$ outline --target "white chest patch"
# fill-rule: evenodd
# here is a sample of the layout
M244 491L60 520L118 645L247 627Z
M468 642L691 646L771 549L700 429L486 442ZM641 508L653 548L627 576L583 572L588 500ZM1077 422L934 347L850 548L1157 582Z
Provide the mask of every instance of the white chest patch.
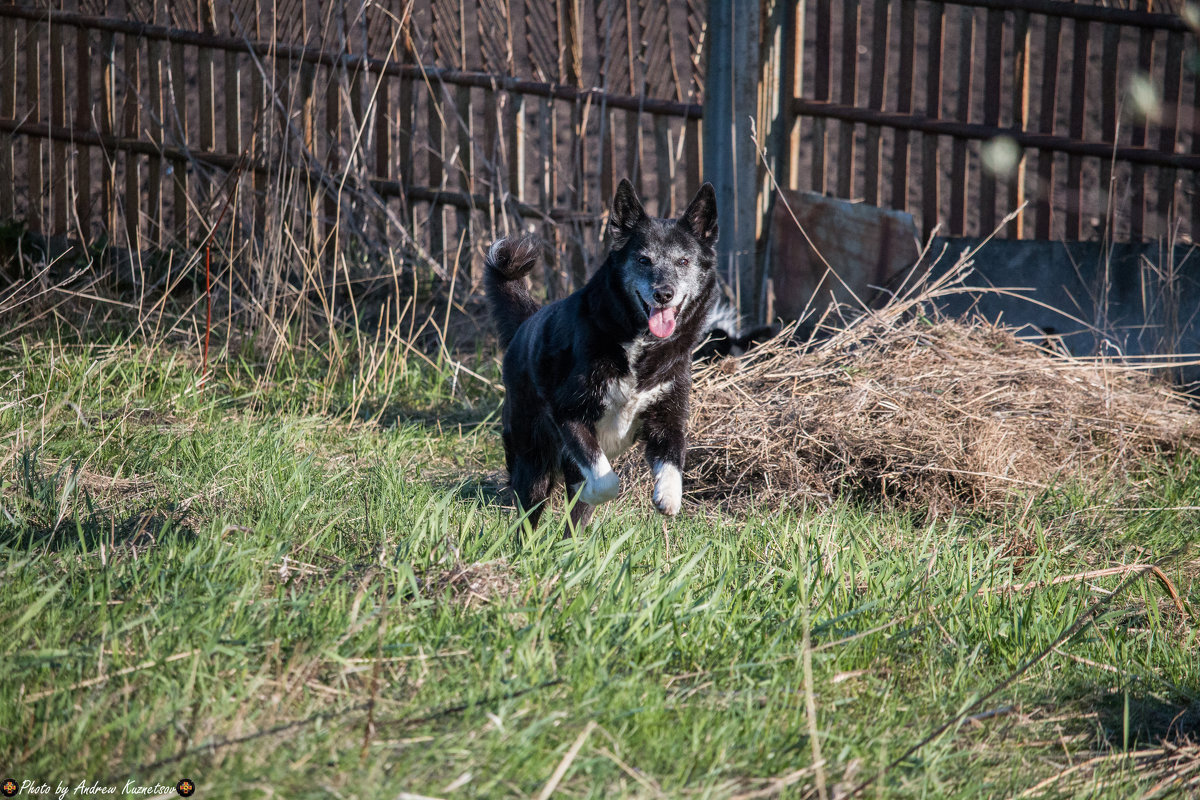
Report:
M636 375L631 374L612 382L608 387L605 413L596 425L596 436L601 449L609 459L614 459L630 447L639 431L641 414L671 388L673 382L667 381L642 391L636 391Z

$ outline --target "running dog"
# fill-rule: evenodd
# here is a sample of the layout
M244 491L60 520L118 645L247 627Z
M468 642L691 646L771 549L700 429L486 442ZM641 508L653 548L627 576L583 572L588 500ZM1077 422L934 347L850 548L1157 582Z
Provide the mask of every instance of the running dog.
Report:
M562 479L576 501L571 512L571 524L578 531L590 520L594 506L616 498L620 484L610 462L640 438L655 481L652 499L659 513L672 517L680 512L693 351L707 331L707 322L717 294L714 247L718 236L716 198L712 184L704 184L678 221L649 217L628 180L620 181L606 228L610 247L604 261L585 286L569 296L539 309L523 281L538 261L539 245L532 237L500 239L489 248L484 278L489 308L504 348L503 377L506 390L502 416L503 438L511 487L532 528L537 526L547 496Z

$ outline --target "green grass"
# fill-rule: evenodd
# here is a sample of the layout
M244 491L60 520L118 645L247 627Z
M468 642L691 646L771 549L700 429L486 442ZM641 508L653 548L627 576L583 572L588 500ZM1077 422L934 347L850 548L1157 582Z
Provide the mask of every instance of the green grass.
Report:
M535 537L527 535L496 492L502 469L494 388L411 360L370 391L317 360L284 363L267 382L247 355L198 392L196 363L164 349L26 344L0 352L0 570L0 626L7 638L0 670L0 776L55 783L170 784L187 775L198 783L197 797L537 796L562 764L558 793L571 796L805 796L864 787L863 797L1009 797L1043 783L1050 796L1125 797L1153 788L1170 773L1159 751L1200 736L1197 622L1179 613L1158 580L1135 573L1049 584L1058 575L1156 561L1191 608L1200 609L1195 546L1200 475L1189 462L1155 470L1120 493L1056 490L1011 513L940 518L842 504L820 512L781 508L740 516L692 506L665 531L640 487L604 509L585 536L564 540L560 505ZM496 366L486 359L474 369L494 382Z

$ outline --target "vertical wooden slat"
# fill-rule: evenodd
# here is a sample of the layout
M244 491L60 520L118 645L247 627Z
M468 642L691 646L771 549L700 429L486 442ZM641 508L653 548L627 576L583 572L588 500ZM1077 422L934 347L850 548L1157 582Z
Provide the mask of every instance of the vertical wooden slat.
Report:
M814 80L814 100L827 102L830 98L830 70L832 27L830 0L816 0L816 26ZM823 118L813 119L811 190L822 194L826 193L826 124Z
M858 0L843 0L842 54L840 76L841 85L840 100L842 104L849 106L856 105L858 82L857 78L858 36L860 9ZM837 195L846 199L853 199L853 180L856 167L854 149L855 124L843 121L839 126Z
M1135 163L1131 168L1132 195L1130 205L1130 237L1132 241L1138 241L1144 236L1145 230L1146 198L1145 188L1146 180L1146 168ZM1137 60L1139 73L1150 76L1153 63L1154 33L1152 29L1144 28L1139 31L1139 39ZM1130 144L1134 147L1145 146L1147 135L1147 120L1138 118L1131 122Z
M685 126L685 148L687 199L693 197L699 189L703 180L702 169L703 162L701 133L702 129L701 120L696 117L689 117ZM791 160L791 173L795 174L795 160Z
M2 18L0 22L0 116L9 119L15 118L17 85L16 78L18 45L16 21L11 18ZM7 133L0 135L0 174L15 178L14 137ZM0 190L0 218L11 219L15 217L14 190Z
M1193 156L1200 155L1200 74L1194 74L1192 81L1193 96L1191 117L1192 123L1192 131L1191 152ZM1200 176L1193 173L1191 178L1190 195L1191 208L1190 225L1190 232L1193 243L1200 242Z
M312 132L314 147L321 146L322 167L326 175L339 175L344 166L341 160L343 133L341 100L343 81L348 89L347 72L345 66L333 66L325 70L323 88L325 96L323 134L318 137L317 131ZM322 220L313 222L317 229L317 238L331 235L339 221L338 194L322 186L317 192L322 196Z
M147 79L146 96L149 102L147 118L147 132L152 143L160 149L164 142L162 126L165 108L163 100L163 54L166 44L160 40L147 40ZM162 181L165 170L163 158L151 155L147 160L147 237L154 246L160 247L164 244Z
M427 167L430 187L437 190L446 189L443 156L445 146L444 141L441 108L445 103L445 91L440 81L434 81L431 86L427 119L428 155ZM440 261L447 252L446 234L444 220L444 206L434 203L430 209L430 221L429 226L432 256Z
M404 224L412 231L412 205L407 196L408 187L415 186L413 152L416 96L413 79L402 74L399 85L398 114L396 143L399 174L398 180L404 192L401 198L401 211ZM417 63L418 57L413 45L413 19L411 14L405 22L405 27L401 34L401 48L404 64L409 65Z
M254 149L251 155L258 164L266 161L265 135L272 130L268 122L273 112L267 102L264 72L268 74L275 62L272 53L253 65L250 71L250 88L254 127L252 138ZM254 170L254 224L256 237L263 237L266 222L266 198L268 190L268 179L266 173L260 170ZM260 41L272 39L267 35L268 11L261 0L253 0L250 20L243 20L243 25L250 29L246 32L255 40ZM262 63L262 70L257 66ZM177 217L176 226L180 225Z
M1101 84L1100 102L1101 132L1102 142L1115 145L1117 132L1117 111L1120 100L1118 75L1120 64L1119 50L1121 29L1118 25L1107 24L1102 27L1102 55L1105 68L1100 74ZM1100 161L1100 201L1105 209L1103 228L1103 235L1111 236L1113 232L1115 205L1113 178L1113 165L1111 159L1103 157Z
M243 81L240 66L239 53L227 49L224 54L224 131L226 152L233 154L240 154L243 148L241 127L242 95ZM233 36L238 36L233 5L229 0L221 0L217 21L218 32Z
M1069 133L1072 138L1079 139L1083 137L1086 120L1086 97L1089 39L1089 23L1085 20L1075 19L1073 26L1074 39L1073 43ZM1069 240L1079 239L1083 237L1082 214L1084 205L1082 187L1082 157L1075 155L1068 155L1068 163L1065 237Z
M505 132L505 150L507 161L508 193L520 202L525 198L527 173L526 166L526 136L527 118L525 96L511 92L507 97ZM510 31L512 74L520 76L527 73L529 61L524 20L525 0L509 0L509 11L508 18Z
M131 138L138 138L140 129L141 113L139 94L140 88L140 39L127 33L123 41L125 90L123 112L123 134ZM141 199L140 158L131 152L125 155L125 197L124 204L125 226L130 250L142 249L140 211Z
M41 97L41 59L42 45L37 23L27 22L25 26L25 46L26 118L39 123L42 122ZM26 137L27 163L29 190L29 199L26 218L29 229L35 232L43 232L42 216L43 186L42 140L34 137Z
M1181 31L1171 31L1168 35L1163 81L1163 93L1158 148L1161 152L1174 153L1181 109L1182 58L1184 37ZM1174 228L1175 200L1176 168L1163 167L1158 170L1157 215L1159 219L1157 228L1159 236L1169 239Z
M944 24L944 6L940 3L933 3L930 8L929 26L930 36L926 77L926 115L932 119L941 118L942 72ZM922 138L923 151L922 158L924 177L922 184L922 229L926 238L931 235L939 220L941 172L939 161L939 141L937 136L927 135Z
M646 78L642 62L639 2L626 2L626 13L625 17L626 29L625 40L627 49L630 95L643 96L646 91ZM624 112L626 161L624 178L629 179L640 195L644 195L642 188L642 172L641 168L644 145L642 128L643 116L640 112Z
M538 147L541 175L538 181L538 207L548 214L557 204L558 189L557 170L557 122L555 116L555 100L546 97L539 105L538 114ZM561 295L555 258L547 258L545 262L546 286L550 298L555 299ZM542 237L548 244L555 241L555 232L552 225L544 223L542 227Z
M112 32L105 31L100 33L101 89L99 124L101 134L111 135L117 130L116 79L116 39ZM118 207L115 164L117 157L116 153L102 149L101 158L103 224L106 234L115 241L118 223ZM111 16L119 11L117 4L110 0L107 11Z
M874 0L874 10L872 27L871 70L868 94L868 107L875 110L883 110L886 87L890 0ZM864 154L864 201L870 205L879 205L881 127L869 124L866 128ZM940 41L936 49L938 59L940 59Z
M199 73L198 87L200 148L207 151L215 151L215 123L214 119L216 86L212 51L201 46L198 53ZM212 4L214 0L200 0L200 9L199 30L208 33L215 33L214 17Z
M475 171L476 167L474 144L475 131L472 113L471 88L463 86L455 87L455 126L457 130L457 141L459 176L459 187L468 197L473 195L476 189ZM459 207L455 211L458 237L466 236L466 244L459 249L460 266L465 267L469 270L474 262L470 257L469 245L472 237L472 214L470 210Z
M955 119L960 122L969 122L974 55L974 10L967 7L962 7L960 21L957 96ZM950 193L950 234L955 235L966 235L966 209L969 195L967 181L967 141L956 137L952 142Z
M1044 134L1053 134L1055 130L1059 50L1061 27L1061 17L1051 16L1046 19L1038 131ZM1041 151L1038 156L1038 187L1036 205L1035 235L1037 239L1050 240L1054 210L1054 152Z
M621 54L623 50L619 44L623 29L618 17L624 6L614 0L599 0L596 4L595 29L599 42L597 85L605 91L619 91L624 84L621 69ZM608 108L603 99L598 111L600 126L599 202L603 206L607 204L612 196L619 177L616 173L618 159L617 152L617 123L620 116L617 111Z
M171 128L175 142L182 147L190 147L187 107L188 89L184 46L178 42L171 42L169 81L171 101L174 105ZM189 204L189 164L183 157L171 160L173 195L172 207L173 211L174 235L178 242L187 243L190 239L192 213Z
M51 233L61 235L67 234L68 182L69 173L66 142L60 139L51 142L50 151L48 183L53 216ZM61 130L66 126L67 117L66 57L64 35L66 30L60 25L50 23L50 57L51 123Z
M1003 73L1003 52L1004 14L1003 10L989 9L987 13L985 32L985 62L987 66L983 78L983 124L993 128L999 127ZM996 224L996 175L986 165L981 169L979 186L980 234L986 235L992 232Z
M1012 128L1021 131L1026 130L1029 117L1029 13L1019 9L1014 14L1013 35L1012 108ZM1023 148L1006 182L1006 207L1001 210L1007 214L1015 211L1025 202L1026 188L1026 160ZM1026 214L1022 213L1010 222L1005 233L1009 238L1023 238Z
M76 30L76 107L72 126L78 130L93 130L92 113L92 65L88 30L82 27ZM77 151L76 183L77 187L75 214L80 233L89 242L92 236L91 224L95 206L93 202L91 147L79 144Z
M903 114L911 113L914 72L915 32L915 0L901 0L900 9L900 42L897 111ZM896 130L894 138L892 207L898 210L906 210L908 206L908 182L909 136L908 131Z

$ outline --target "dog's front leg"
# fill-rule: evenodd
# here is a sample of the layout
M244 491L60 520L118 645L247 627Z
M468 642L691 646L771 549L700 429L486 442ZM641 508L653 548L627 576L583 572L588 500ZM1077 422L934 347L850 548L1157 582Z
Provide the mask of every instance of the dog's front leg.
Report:
M619 479L599 444L593 431L585 424L576 420L571 420L560 423L564 443L568 456L574 460L584 477L584 484L580 497L581 502L594 506L612 500L617 496L619 489Z
M657 510L665 516L676 516L681 509L682 493L682 474L686 453L686 427L688 403L688 390L686 386L677 388L649 409L643 419L643 430L646 458L651 468L655 481L652 499Z

